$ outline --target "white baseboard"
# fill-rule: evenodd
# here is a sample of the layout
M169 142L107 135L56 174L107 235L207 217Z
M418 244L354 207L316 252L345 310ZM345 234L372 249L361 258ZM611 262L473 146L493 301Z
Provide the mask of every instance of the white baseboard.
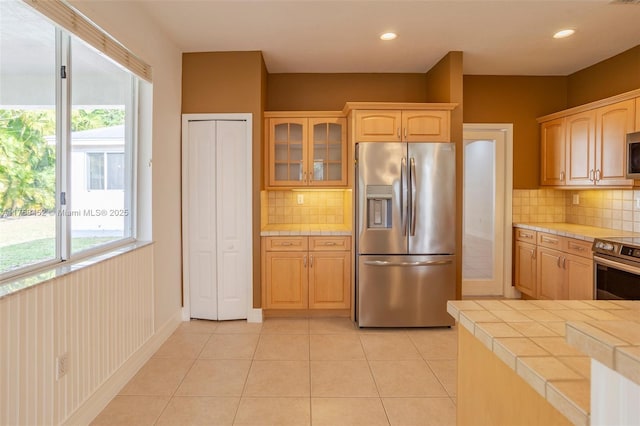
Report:
M247 321L247 322L252 323L262 323L263 321L263 316L262 309L258 308L259 309L253 308L248 310Z
M63 424L68 425L72 425L89 424L108 404L149 359L176 329L182 321L182 312L179 310L146 341L144 345L131 355L128 360L87 399Z

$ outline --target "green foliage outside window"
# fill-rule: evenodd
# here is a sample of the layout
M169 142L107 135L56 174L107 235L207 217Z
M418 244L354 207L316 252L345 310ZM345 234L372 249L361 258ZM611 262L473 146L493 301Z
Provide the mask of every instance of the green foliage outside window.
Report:
M56 146L47 141L46 136L55 135L55 112L50 110L10 110L0 110L0 210L11 210L15 209L47 211L53 211L55 207L55 164ZM89 110L83 109L72 111L72 131L80 131L124 124L124 109L97 109Z

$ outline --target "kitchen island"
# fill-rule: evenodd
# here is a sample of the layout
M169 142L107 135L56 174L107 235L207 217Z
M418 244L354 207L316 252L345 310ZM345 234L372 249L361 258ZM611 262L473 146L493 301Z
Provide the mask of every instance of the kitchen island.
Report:
M618 301L466 300L448 302L447 309L459 325L457 421L459 425L496 424L525 424L530 425L571 424L577 425L606 424L618 420L627 421L637 415L639 398L625 399L640 387L640 302ZM613 392L599 392L603 389L619 387L611 378L598 372L593 393L591 388L593 381L592 371L598 371L599 362L624 379L629 391L613 408L600 399ZM596 423L591 417L593 406L598 413Z

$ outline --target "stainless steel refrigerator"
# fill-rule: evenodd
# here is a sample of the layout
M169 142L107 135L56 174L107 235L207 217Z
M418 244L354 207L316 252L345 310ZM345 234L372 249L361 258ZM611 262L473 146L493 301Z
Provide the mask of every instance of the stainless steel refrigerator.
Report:
M455 298L455 151L453 143L392 143L364 142L356 146L356 264L356 317L360 327L425 327L454 325L454 320L446 311L446 301Z

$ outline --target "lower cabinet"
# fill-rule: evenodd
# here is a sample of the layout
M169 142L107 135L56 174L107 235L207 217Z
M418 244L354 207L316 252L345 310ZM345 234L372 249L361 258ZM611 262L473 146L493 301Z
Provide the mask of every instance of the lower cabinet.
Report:
M594 299L594 280L593 261L590 242L534 231L516 229L514 248L514 286L527 296L538 299L551 299L590 300ZM532 239L537 244L532 244Z
M263 269L262 273L263 291L263 308L268 309L350 309L351 243L350 237L314 237L263 237Z
M533 298L537 298L537 255L535 241L536 232L526 230L516 229L516 240L514 246L514 286L523 293Z

